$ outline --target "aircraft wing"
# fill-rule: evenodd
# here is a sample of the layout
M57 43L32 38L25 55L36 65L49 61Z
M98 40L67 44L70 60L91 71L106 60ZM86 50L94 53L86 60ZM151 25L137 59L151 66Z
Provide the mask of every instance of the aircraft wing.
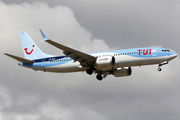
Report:
M67 56L65 57L69 57L73 59L75 61L73 62L79 61L82 66L85 67L90 67L92 64L96 59L96 57L90 55L79 51L63 45L53 41L52 40L47 38L43 32L42 32L40 28L40 31L43 37L44 41L45 41L50 44L64 51L62 52Z

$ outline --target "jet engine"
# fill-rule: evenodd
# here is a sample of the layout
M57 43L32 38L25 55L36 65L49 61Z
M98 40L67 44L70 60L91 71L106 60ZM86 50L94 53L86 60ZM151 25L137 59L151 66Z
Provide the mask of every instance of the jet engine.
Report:
M132 74L132 70L131 67L127 67L129 68L122 68L114 70L113 69L113 74L115 77L119 77L130 76Z
M107 56L105 57L101 57L97 58L96 63L95 61L95 66L98 67L110 67L115 65L115 57L113 56Z

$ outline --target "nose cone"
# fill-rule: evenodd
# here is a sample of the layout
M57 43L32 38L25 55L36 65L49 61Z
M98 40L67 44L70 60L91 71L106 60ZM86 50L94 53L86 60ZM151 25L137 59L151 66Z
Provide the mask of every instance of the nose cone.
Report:
M175 59L177 56L177 54L175 54L174 57Z
M177 57L177 54L173 53L175 54L173 54L169 56L171 60Z

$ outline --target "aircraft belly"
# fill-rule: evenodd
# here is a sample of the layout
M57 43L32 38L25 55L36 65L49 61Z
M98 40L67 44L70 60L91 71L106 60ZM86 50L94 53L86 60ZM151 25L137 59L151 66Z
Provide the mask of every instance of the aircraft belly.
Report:
M117 59L117 63L116 61L117 65L117 66L122 67L137 66L146 65L151 64L151 62L149 58L143 58L128 56L123 57L125 56L121 57L118 57Z
M152 57L151 60L152 65L153 64L157 64L164 61L165 60L161 57Z
M79 62L74 62L76 63L71 62L69 63L67 63L56 66L56 67L59 73L60 72L76 72L81 71L81 67L77 67L79 66Z
M124 56L120 57L116 57L115 60L116 58L115 65L110 66L98 67L97 69L105 70L114 69L121 67L127 67L134 66L149 65L151 64L151 62L149 58L141 58L129 56Z
M136 66L147 65L151 64L151 62L149 58L141 58L129 56L124 56L120 57L117 57L115 58L116 62L115 60L115 65L109 66L99 67L96 69L106 70L115 69L121 67L125 67Z

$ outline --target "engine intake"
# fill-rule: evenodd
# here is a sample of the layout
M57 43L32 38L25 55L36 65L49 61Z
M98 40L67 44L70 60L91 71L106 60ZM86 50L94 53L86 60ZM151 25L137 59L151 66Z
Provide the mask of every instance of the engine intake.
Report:
M123 68L115 70L113 70L113 75L116 77L121 77L130 76L132 74L132 70L131 67L127 67L129 68Z

